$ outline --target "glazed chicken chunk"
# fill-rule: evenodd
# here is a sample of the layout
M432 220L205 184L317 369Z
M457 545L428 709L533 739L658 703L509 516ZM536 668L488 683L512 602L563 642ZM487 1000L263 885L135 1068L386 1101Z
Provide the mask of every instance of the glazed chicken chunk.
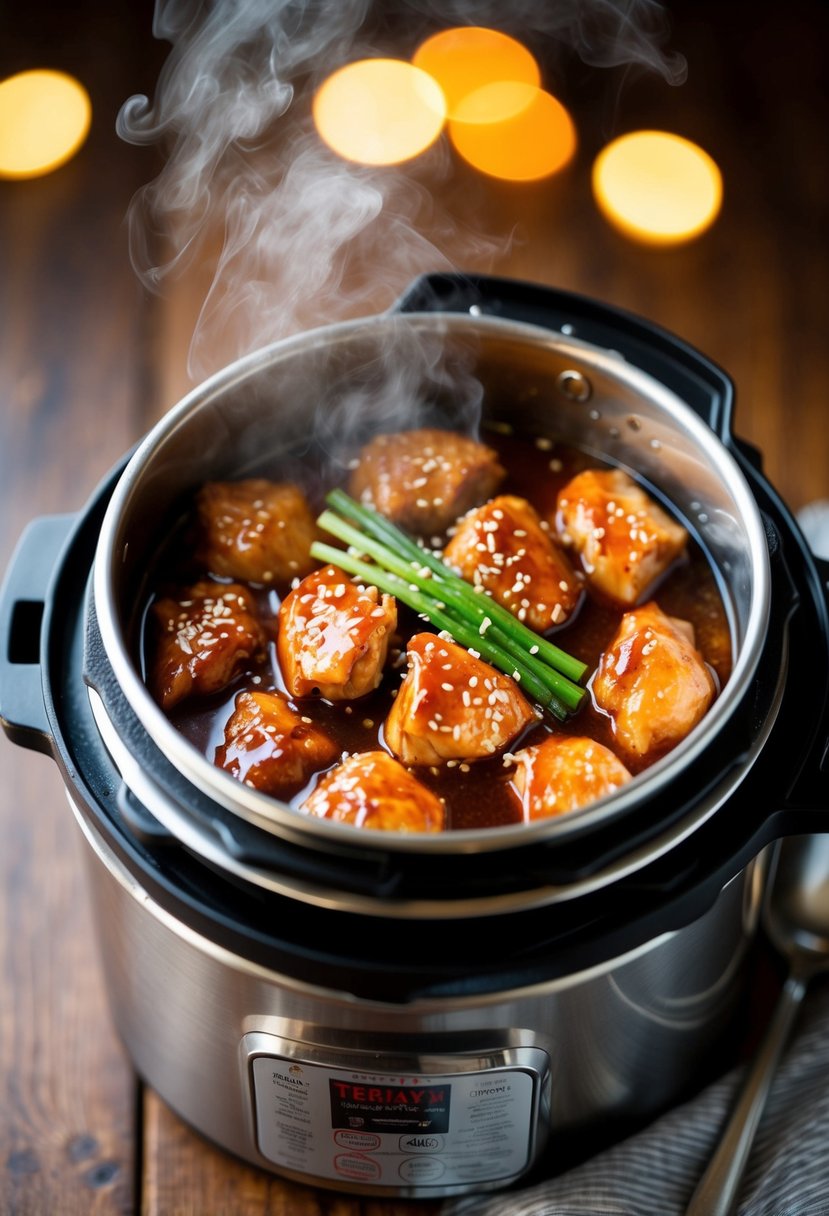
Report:
M385 744L407 765L440 765L450 761L464 761L490 756L507 746L535 717L534 712L513 681L457 644L428 633L420 633L411 638L407 648L408 670L384 726Z
M651 761L680 742L701 719L714 699L716 689L713 677L694 644L694 630L688 622L667 616L654 601L626 613L610 646L603 654L590 686L596 706L611 717L617 743L636 761Z
M631 779L629 771L609 749L590 738L552 734L543 743L520 750L512 758L514 768L510 785L520 804L524 821L528 822L565 813L584 806L610 793Z
M355 699L373 691L380 683L391 637L398 623L395 597L380 594L376 588L355 586L338 567L329 565L309 575L286 598L280 607L277 649L281 671L289 692L297 698L317 694L331 701Z
M240 584L223 584L203 579L185 591L179 598L167 597L157 600L152 609L157 627L157 637L150 673L150 684L156 699L167 711L187 697L214 693L227 686L249 660L259 655L266 645L265 633L258 619L252 593Z
M619 604L632 605L642 598L685 548L688 533L623 471L591 469L578 474L563 488L558 497L556 523L562 542L578 551L589 584Z
M285 696L279 693L255 690L241 692L236 696L234 709L225 726L223 743L216 749L214 762L237 779L254 788L283 796L296 792L305 784L313 773L330 765L337 757L338 747L308 719L292 708Z
M257 478L231 482L210 482L203 486L197 496L198 517L201 530L200 557L213 575L262 584L287 583L310 572L314 564L309 552L311 545L318 535L314 517L300 488L290 483L276 483Z
M438 429L425 428L375 437L362 451L349 483L350 494L407 530L421 536L442 535L457 518L492 495L505 475L494 450L465 436Z
M402 832L439 832L445 827L445 810L442 800L425 787L397 761L383 751L373 751L350 756L324 777L301 808L309 815L345 823L361 828Z
M444 549L444 559L468 581L483 588L521 620L541 634L566 621L577 607L581 593L581 587L566 556L543 529L538 514L526 500L515 496L499 496L466 514L459 522L452 538Z

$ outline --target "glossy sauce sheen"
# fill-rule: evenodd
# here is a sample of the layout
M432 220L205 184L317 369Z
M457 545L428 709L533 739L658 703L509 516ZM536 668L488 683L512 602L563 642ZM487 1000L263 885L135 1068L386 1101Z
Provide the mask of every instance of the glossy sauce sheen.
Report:
M724 606L708 559L692 536L685 554L649 594L667 614L692 622L697 645L721 687L729 677L732 661L731 637ZM375 692L354 702L333 704L314 697L295 702L299 709L336 742L339 752L369 751L383 745L383 723L406 669L405 642L411 634L432 628L399 603L398 633L392 644L383 681ZM500 755L465 766L413 769L419 780L445 800L448 829L477 829L519 822L518 804L507 792L510 771ZM498 492L528 498L543 519L554 521L557 493L577 473L601 462L563 444L486 432L482 439L497 451L508 473ZM245 687L283 688L273 641L269 642L267 660L244 671L228 689L213 697L183 702L169 713L171 721L212 763L238 692ZM573 621L547 634L561 647L587 663L591 673L616 632L623 610L587 593ZM637 771L615 746L609 718L595 709L588 696L581 711L565 724L546 718L511 744L510 751L542 741L549 731L590 736L617 753L632 773ZM151 601L186 584L203 572L193 568L186 526L166 547L153 580ZM275 640L279 596L278 591L253 587L267 633ZM317 773L309 784L285 800L298 807L323 774ZM142 648L146 657L149 640L145 635ZM275 469L274 480L283 476Z

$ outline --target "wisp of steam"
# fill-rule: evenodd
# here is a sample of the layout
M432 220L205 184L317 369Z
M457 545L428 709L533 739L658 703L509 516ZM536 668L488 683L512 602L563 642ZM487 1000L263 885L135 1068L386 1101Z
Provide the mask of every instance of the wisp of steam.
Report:
M159 293L170 278L207 263L212 274L191 345L188 370L195 380L215 370L218 351L222 362L297 331L387 307L413 277L428 271L486 269L504 248L506 235L481 231L471 217L463 222L436 202L432 187L449 183L453 161L443 140L411 165L377 169L342 162L322 144L312 129L309 98L328 73L354 59L380 54L408 58L422 39L438 29L467 24L488 25L529 41L542 39L598 67L640 66L660 73L671 84L684 79L684 60L664 50L667 31L663 6L651 0L450 0L406 0L373 4L368 0L156 0L153 35L172 44L153 99L135 95L124 103L116 127L124 141L159 146L166 157L161 173L134 196L128 215L131 259L143 284ZM475 214L468 190L462 202L466 218Z

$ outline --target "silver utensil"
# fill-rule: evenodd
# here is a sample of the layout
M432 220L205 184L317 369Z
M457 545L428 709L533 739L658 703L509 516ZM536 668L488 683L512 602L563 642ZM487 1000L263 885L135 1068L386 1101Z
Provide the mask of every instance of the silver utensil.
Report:
M727 1216L732 1212L774 1073L810 980L820 972L829 969L829 835L792 837L776 845L763 913L765 928L773 945L789 963L789 972L766 1034L746 1077L738 1099L717 1148L691 1200L686 1216Z

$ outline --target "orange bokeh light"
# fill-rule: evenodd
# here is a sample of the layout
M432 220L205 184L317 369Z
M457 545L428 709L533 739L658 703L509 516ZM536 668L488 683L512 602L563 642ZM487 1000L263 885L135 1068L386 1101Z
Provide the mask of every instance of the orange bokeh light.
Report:
M335 72L321 86L314 97L313 114L318 133L327 145L341 157L364 165L391 165L410 159L428 148L439 136L445 122L446 106L441 89L428 73L409 63L394 59L366 59L349 64Z
M22 179L38 177L62 166L77 152L86 139L91 124L91 105L88 93L80 82L65 73L49 69L36 69L18 73L0 82L0 178Z
M458 117L450 121L449 133L456 150L470 164L482 172L499 179L528 182L548 177L565 167L573 157L577 144L575 128L568 112L552 95L530 84L503 81L488 85L468 95L458 109Z
M664 131L645 130L625 134L607 145L595 160L592 175L593 192L600 210L612 225L628 237L645 244L664 246L685 242L701 234L711 225L719 212L722 200L722 179L718 166L706 152L691 141Z
M484 86L506 81L513 81L535 86L540 85L540 73L535 58L520 42L498 31L481 27L469 26L444 30L430 37L418 48L412 59L414 65L429 73L439 84L446 98L447 112L450 119L458 117L458 108L469 95Z

